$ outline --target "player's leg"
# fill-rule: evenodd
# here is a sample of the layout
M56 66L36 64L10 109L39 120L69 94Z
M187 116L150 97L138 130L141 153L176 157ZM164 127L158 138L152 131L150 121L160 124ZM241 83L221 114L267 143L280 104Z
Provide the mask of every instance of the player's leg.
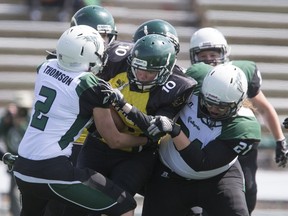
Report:
M114 167L109 176L110 179L116 184L128 192L132 195L139 193L144 196L145 190L145 186L151 177L158 155L157 151L154 149L147 149L140 152L131 153L123 152L119 152L116 155L117 150L111 150L110 154L115 157L119 157L119 161L118 165Z
M211 190L211 195L207 196L207 200L206 204L203 199L203 208L207 211L209 216L235 216L239 215L244 216L249 216L248 208L246 204L244 184L244 176L240 165L238 161L233 165L231 166L229 170L224 173L212 178L207 181L214 181L215 186L213 187L209 186Z
M193 182L178 176L165 166L159 161L155 167L155 169L151 179L147 185L147 190L145 191L145 195L144 199L143 206L142 216L157 216L161 215L170 216L183 216L187 215L191 205L194 201L195 195L195 190L193 190ZM196 203L193 204L196 205Z
M17 180L17 183L23 196L23 210L29 212L22 215L36 216L43 215L46 205L49 200L58 200L65 204L72 205L76 208L80 208L87 212L99 212L104 214L119 215L133 211L136 206L136 202L131 195L119 187L99 173L89 169L81 169L73 167L73 166L67 157L61 156L56 158L40 161L33 161L20 157L17 160L14 167L14 173ZM30 208L37 202L33 203L37 198L38 201L37 208Z
M258 152L256 147L255 149L251 150L247 155L239 157L239 161L243 171L245 179L245 195L248 208L250 215L252 212L255 208L257 200L257 185L256 180L257 162L257 158Z

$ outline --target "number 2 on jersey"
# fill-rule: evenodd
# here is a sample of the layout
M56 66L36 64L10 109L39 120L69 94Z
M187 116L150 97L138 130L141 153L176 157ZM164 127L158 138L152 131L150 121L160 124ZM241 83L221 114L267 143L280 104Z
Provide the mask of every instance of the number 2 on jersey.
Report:
M35 104L35 111L32 118L31 125L31 126L40 130L44 131L45 128L48 121L48 117L44 115L47 114L51 108L52 105L56 97L56 91L53 89L49 88L45 86L42 86L39 94L45 98L44 102L38 100Z

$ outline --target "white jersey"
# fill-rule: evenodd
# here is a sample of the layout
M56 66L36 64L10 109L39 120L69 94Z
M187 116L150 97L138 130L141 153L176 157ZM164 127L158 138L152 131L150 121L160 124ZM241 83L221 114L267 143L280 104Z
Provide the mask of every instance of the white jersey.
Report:
M35 85L33 108L29 125L21 142L18 150L18 154L25 158L33 160L40 160L47 159L59 156L70 156L73 142L79 137L84 127L88 125L91 121L94 107L102 107L103 99L98 95L101 91L97 89L99 80L95 75L89 72L69 72L59 69L56 58L43 63L38 69Z
M189 131L185 133L193 145L192 141L202 144L202 149L212 141L221 136L227 136L228 132L228 139L232 139L236 137L232 132L239 134L236 136L242 136L249 140L250 133L254 133L245 130L244 126L237 121L244 121L254 127L254 122L257 128L256 133L258 133L257 121L253 113L250 109L245 108L241 108L235 121L230 124L230 123L225 126L221 126L221 122L216 123L217 127L210 127L197 117L198 108L198 96L193 95L188 99L187 104L181 111L179 117L181 121L179 122L183 131ZM197 180L209 178L217 175L227 170L234 164L237 159L237 155L235 153L235 158L225 165L213 169L200 171L196 171L191 168L183 159L180 154L175 147L172 140L170 136L166 136L161 142L160 147L160 158L162 162L174 172L183 177L189 179L195 179ZM236 152L239 146L234 148ZM251 134L252 138L256 135ZM218 155L219 158L223 156ZM250 151L250 147L246 147L249 148Z

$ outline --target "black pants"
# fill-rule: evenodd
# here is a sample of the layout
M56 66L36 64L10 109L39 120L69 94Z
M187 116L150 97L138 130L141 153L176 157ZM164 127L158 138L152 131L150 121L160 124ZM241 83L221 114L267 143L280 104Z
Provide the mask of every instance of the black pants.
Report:
M239 161L244 174L245 180L245 196L248 209L250 216L251 214L255 208L257 200L257 189L256 174L258 166L257 164L257 160L258 152L257 148L253 148L247 155L243 156L239 156L238 159ZM204 211L203 215L207 215L206 211L205 213Z
M199 206L203 208L208 212L209 216L247 216L249 215L245 200L244 187L244 180L242 171L238 161L226 172L212 178L201 180L187 180L173 173L159 161L152 178L147 187L144 200L142 216L156 216L160 215L171 216L186 216L193 206Z
M158 154L156 149L152 147L141 151L142 152L130 152L122 150L112 149L105 143L90 134L89 134L86 139L84 144L78 156L77 167L81 168L86 167L94 170L102 174L112 180L116 184L128 192L132 195L142 192L144 186L148 181L151 177L156 160L158 158Z
M243 156L239 156L239 161L241 165L244 174L245 180L245 195L249 213L251 214L252 212L255 208L257 200L257 192L256 173L258 167L257 164L257 158L258 152L256 148L250 151L247 155Z
M100 174L89 169L83 169L75 168L69 160L68 158L63 156L45 160L37 161L28 160L19 156L14 167L14 173L16 181L22 196L22 205L21 216L39 216L44 215L45 208L50 201L54 201L61 202L75 209L80 212L98 212L110 215L120 215L136 207L136 203L132 196L115 185L109 180L105 178Z

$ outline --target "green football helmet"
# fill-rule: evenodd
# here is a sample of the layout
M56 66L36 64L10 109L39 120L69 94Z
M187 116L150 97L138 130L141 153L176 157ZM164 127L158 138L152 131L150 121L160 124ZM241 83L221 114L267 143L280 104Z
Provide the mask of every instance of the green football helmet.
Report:
M135 44L128 59L128 62L130 66L128 70L128 76L130 84L136 84L140 91L149 91L153 87L157 85L164 85L172 73L173 68L176 62L176 52L173 43L166 37L161 35L155 34L150 34L139 39ZM139 69L153 73L157 72L156 77L151 81L140 81L137 77L137 73Z
M146 35L153 34L157 34L162 35L169 38L174 45L176 52L176 54L179 53L180 49L180 47L178 35L175 28L172 25L166 21L159 19L154 19L145 22L138 27L134 34L133 38L133 42L136 43L136 41Z
M75 13L71 19L71 28L72 26L81 25L87 25L94 28L101 34L107 34L110 43L117 39L117 35L118 33L116 30L114 19L111 13L106 9L100 6L96 5L90 5L84 7L80 9Z

